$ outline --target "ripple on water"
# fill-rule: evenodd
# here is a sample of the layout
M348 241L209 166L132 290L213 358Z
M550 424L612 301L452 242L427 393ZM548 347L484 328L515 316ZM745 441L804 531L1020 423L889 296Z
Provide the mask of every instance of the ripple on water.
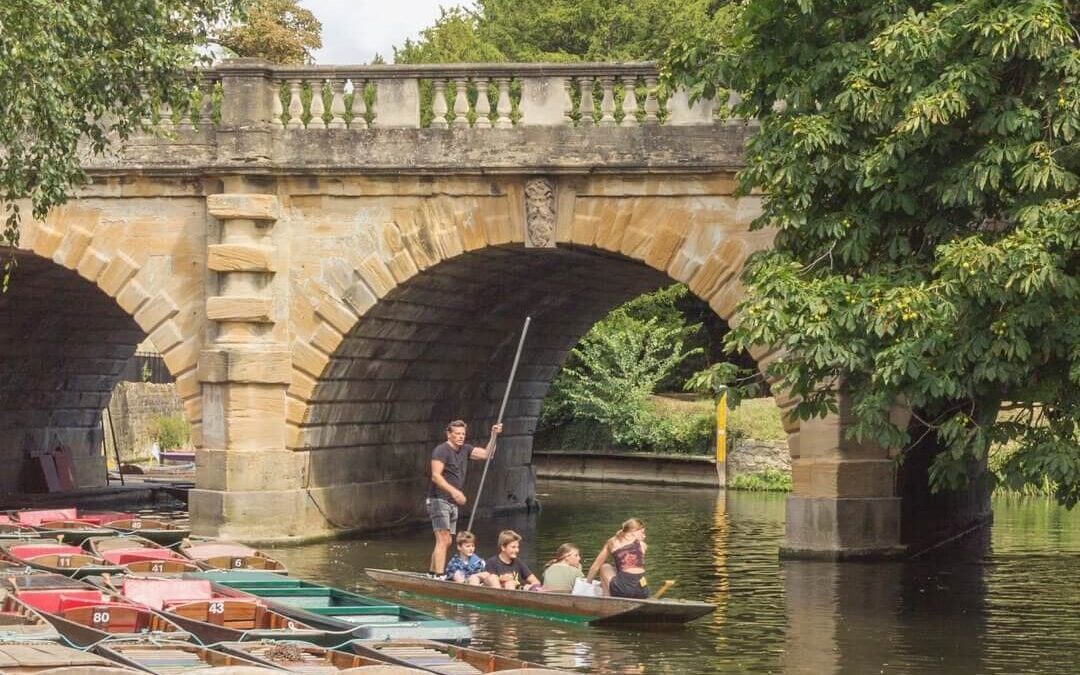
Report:
M362 573L363 567L425 568L432 536L424 529L396 535L275 549L296 575L395 599L468 624L474 629L476 646L567 669L609 673L887 673L892 674L1075 673L1080 652L1080 516L1040 499L994 499L995 521L990 549L892 564L780 562L776 553L783 536L783 495L720 493L704 490L541 482L543 514L501 518L477 524L481 555L491 555L498 531L509 526L525 535L524 559L535 567L565 540L579 544L587 560L627 516L640 516L647 524L649 578L654 586L671 577L678 582L669 595L715 602L718 612L681 630L657 632L592 628L500 613L481 612L424 598L396 596L372 585Z

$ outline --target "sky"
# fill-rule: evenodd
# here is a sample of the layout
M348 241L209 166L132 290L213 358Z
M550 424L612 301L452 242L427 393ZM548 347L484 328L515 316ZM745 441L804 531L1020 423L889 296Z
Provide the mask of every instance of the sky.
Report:
M322 25L323 48L315 52L316 63L322 65L350 65L370 62L377 52L392 63L393 46L403 44L406 38L415 38L420 30L432 24L439 15L439 5L449 7L468 3L446 0L302 0L299 4L313 12Z

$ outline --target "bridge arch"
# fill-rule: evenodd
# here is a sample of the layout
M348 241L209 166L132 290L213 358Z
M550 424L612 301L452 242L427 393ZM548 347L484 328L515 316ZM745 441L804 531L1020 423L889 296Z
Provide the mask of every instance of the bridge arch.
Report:
M125 362L147 336L162 354L184 405L185 416L196 431L201 423L201 389L195 368L202 331L198 329L201 311L195 295L202 296L201 281L174 275L176 267L184 268L183 244L168 235L186 232L182 223L158 232L144 231L141 236L156 240L154 247L132 246L132 239L141 224L131 221L131 205L125 205L126 217L114 210L116 200L86 200L54 209L45 221L23 220L18 249L1 251L16 261L11 287L0 298L0 372L5 373L0 385L0 458L20 468L29 452L62 446L72 452L79 486L104 485L100 419ZM0 491L20 491L24 473L19 469L5 472Z
M305 483L322 516L337 525L391 522L415 514L430 448L448 419L466 415L476 438L486 437L486 427L494 421L522 321L527 314L534 318L490 486L491 507L522 508L532 496L531 447L536 418L551 381L571 349L595 322L624 301L674 282L682 282L727 322L743 292L738 276L749 253L770 245L772 233L748 229L759 208L757 196L734 198L730 176L704 178L556 179L551 213L554 247L526 247L525 179L491 180L472 190L434 189L381 215L359 200L320 200L321 217L334 212L364 244L355 257L340 253L319 259L317 271L292 289L306 306L293 302L292 381L287 391L288 447L308 454ZM294 215L311 219L316 205L294 206ZM763 365L773 355L761 352L752 355ZM799 425L788 424L794 449Z

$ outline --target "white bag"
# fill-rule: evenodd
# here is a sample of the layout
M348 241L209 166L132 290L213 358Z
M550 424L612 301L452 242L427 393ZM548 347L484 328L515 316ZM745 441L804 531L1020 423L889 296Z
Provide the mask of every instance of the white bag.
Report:
M576 578L570 595L583 596L600 597L602 594L602 589L599 581L587 582L584 577Z

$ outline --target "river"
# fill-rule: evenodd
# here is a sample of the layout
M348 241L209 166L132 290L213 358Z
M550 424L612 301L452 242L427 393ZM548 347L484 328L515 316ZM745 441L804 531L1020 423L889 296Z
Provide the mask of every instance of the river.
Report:
M427 529L273 550L294 575L397 600L470 625L474 632L473 645L551 666L584 672L623 673L929 673L1077 673L1080 665L1080 509L1070 512L1043 498L995 496L995 522L988 541L969 541L966 546L908 562L871 564L780 561L776 553L783 536L784 496L775 494L541 481L537 491L544 508L540 514L512 516L476 523L481 555L491 555L498 530L511 527L525 536L524 559L536 570L564 540L581 545L586 567L602 542L629 515L641 517L647 524L649 577L654 588L665 578L678 581L668 595L716 603L717 612L680 630L650 631L603 629L500 613L482 612L421 597L396 595L373 584L363 574L364 566L425 570L433 538Z

